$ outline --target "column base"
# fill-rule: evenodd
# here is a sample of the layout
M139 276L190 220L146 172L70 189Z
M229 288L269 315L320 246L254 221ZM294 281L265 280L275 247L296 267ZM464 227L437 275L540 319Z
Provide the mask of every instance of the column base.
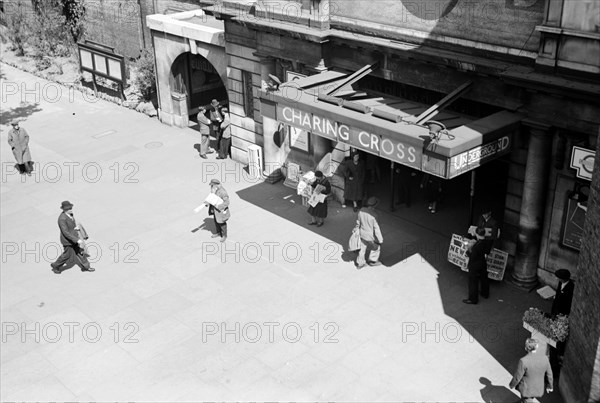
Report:
M524 280L516 278L512 273L511 275L507 277L507 282L512 285L521 290L530 292L537 288L540 283L537 277L529 278Z
M280 181L284 178L283 174L282 174L280 169L278 169L274 171L266 177L265 182L270 184L274 184Z

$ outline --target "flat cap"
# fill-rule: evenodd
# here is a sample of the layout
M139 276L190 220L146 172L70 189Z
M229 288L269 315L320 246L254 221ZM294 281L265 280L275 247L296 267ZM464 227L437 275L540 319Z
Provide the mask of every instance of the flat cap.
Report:
M212 179L210 182L211 187L213 185L220 185L221 183L220 181L216 179Z

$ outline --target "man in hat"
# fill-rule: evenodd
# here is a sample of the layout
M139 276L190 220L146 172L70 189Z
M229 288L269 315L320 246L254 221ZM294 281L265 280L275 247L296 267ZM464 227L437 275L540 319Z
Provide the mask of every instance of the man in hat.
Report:
M209 113L211 123L211 127L212 135L216 138L217 142L217 150L220 150L221 134L221 124L223 121L223 117L220 111L220 103L215 99L213 99L210 106Z
M197 118L201 137L200 150L200 157L204 159L208 159L207 154L214 152L209 149L210 141L210 131L211 121L207 118L206 113L206 108L200 106L199 111Z
M570 313L574 289L574 283L570 280L571 275L570 271L565 269L560 269L555 271L555 275L559 280L558 285L552 306L551 313L553 315L569 315Z
M553 382L554 382L552 370L547 356L542 352L538 350L539 344L536 339L528 338L525 343L525 350L528 354L520 359L517 368L509 385L510 389L515 388L521 393L521 402L526 403L532 403L537 401L535 398L543 397L545 390L548 394L553 391Z
M558 269L554 274L559 280L551 310L551 315L569 315L571 308L574 289L574 283L571 279L571 274L569 270L565 269ZM562 362L562 358L564 354L566 345L566 340L561 342L560 341L556 343L556 348L550 347L549 353L551 362L558 375Z
M361 245L356 262L357 269L360 270L368 264L370 266L378 266L382 264L379 260L383 238L378 222L378 215L374 208L379 204L379 199L373 196L368 199L366 203L366 209L361 209L358 214L357 224L359 227L361 241Z
M30 176L33 169L33 165L28 144L29 142L29 136L25 129L20 127L20 122L17 120L11 122L12 128L8 134L8 142L11 147L14 156L16 160L18 169L21 174L26 174Z
M213 215L216 229L216 233L212 235L212 238L221 237L221 242L225 242L228 234L227 227L227 221L230 217L229 204L230 204L229 197L226 191L222 186L220 181L216 179L212 179L210 183L211 191L222 200L222 203L216 206L210 205L209 208L209 215Z
M219 155L216 159L227 159L231 142L231 124L229 114L227 108L222 108L221 112L223 116L223 120L220 126L221 134L221 141L219 151Z
M485 254L489 255L493 247L495 242L499 235L499 226L497 221L493 218L492 214L492 210L490 206L484 206L482 213L477 223L477 228L483 228L485 231L485 236L483 241L485 246Z
M73 204L68 201L63 201L61 205L62 212L59 217L58 224L60 231L60 241L64 248L63 252L51 266L54 273L59 274L63 271L68 269L76 265L80 267L82 271L92 272L96 270L91 267L89 262L83 252L82 246L84 241L80 238L77 228L77 224L73 215Z
M486 246L484 242L485 234L485 229L481 228L477 228L475 232L477 241L471 244L467 251L467 256L470 258L467 266L468 272L468 298L463 300L464 303L469 304L477 304L480 292L482 297L487 299L489 296L489 283L485 253ZM479 284L481 284L481 289L479 289Z

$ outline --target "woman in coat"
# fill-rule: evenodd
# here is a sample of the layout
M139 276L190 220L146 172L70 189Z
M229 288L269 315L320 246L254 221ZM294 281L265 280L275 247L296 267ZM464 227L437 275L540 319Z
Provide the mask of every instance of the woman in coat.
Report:
M362 208L362 201L364 194L364 186L366 175L366 168L364 163L360 158L359 153L353 155L352 161L346 164L344 174L345 180L344 197L345 201L342 207L345 208L348 201L353 202L354 212L358 211L359 207L358 203L360 202Z
M25 129L19 127L19 121L15 121L11 123L12 127L8 134L8 142L11 147L14 156L17 162L17 166L21 174L26 174L30 176L33 169L33 164L31 161L31 157L28 145L29 141L29 136Z
M311 222L309 222L309 225L315 225L318 227L322 226L327 215L327 198L323 202L317 203L314 207L309 205L308 212L311 216ZM326 179L321 171L316 171L315 174L316 180L310 185L314 190L318 185L322 185L323 189L321 190L320 194L329 195L331 192L331 186L327 178Z

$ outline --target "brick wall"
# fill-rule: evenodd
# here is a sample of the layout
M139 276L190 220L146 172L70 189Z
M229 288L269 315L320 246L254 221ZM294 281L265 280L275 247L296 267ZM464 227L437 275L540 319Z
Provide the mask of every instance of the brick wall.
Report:
M600 161L600 142L598 142L590 195L584 228L584 239L578 263L578 273L570 319L570 335L567 343L563 367L560 378L560 389L565 401L575 403L600 402L600 317L598 313L600 309Z
M195 0L156 0L156 8L155 13L160 14L171 14L186 11L196 10L200 9L199 1Z
M138 57L141 51L144 47L144 41L142 29L142 20L140 6L135 0L87 0L85 3L86 12L85 35L85 39L100 43L115 48L116 52L125 56L133 58Z

